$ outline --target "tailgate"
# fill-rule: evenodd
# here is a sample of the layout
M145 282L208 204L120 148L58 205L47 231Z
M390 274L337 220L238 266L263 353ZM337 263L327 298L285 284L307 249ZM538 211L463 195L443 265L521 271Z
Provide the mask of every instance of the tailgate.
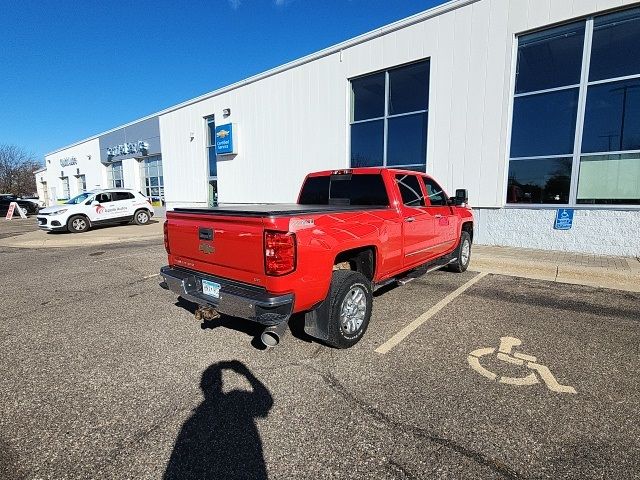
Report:
M260 217L252 217L191 213L167 212L167 222L170 256L170 263L230 279L257 285L264 285L265 270L264 272L263 219Z

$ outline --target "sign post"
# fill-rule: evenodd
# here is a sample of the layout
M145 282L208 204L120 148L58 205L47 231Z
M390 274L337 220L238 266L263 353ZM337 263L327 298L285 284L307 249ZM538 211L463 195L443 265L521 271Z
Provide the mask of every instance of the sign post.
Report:
M556 214L554 225L554 229L559 230L570 230L572 226L574 214L574 209L563 208L561 209L557 209Z

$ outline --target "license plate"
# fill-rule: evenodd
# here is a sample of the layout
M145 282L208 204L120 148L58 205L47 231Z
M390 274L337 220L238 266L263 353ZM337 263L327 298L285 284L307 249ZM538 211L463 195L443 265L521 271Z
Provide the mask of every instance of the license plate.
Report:
M217 299L219 298L220 288L221 288L220 284L210 281L206 280L202 280L202 286L203 294L210 296Z

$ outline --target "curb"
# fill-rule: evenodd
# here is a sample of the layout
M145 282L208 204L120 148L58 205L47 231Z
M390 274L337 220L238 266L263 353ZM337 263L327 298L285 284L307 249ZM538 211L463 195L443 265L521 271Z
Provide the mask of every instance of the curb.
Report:
M516 260L503 257L493 257L488 255L476 254L472 259L469 269L475 271L564 283L622 290L636 292L640 292L640 261L637 269L629 265L629 270L620 271L607 268L538 262L523 260Z

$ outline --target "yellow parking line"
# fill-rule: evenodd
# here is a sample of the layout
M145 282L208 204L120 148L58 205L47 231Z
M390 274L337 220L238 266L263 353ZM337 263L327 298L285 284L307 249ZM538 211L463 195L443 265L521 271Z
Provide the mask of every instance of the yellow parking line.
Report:
M441 300L428 310L410 323L375 350L378 353L383 354L387 353L396 346L415 330L436 314L456 298L484 277L489 273L483 272L473 278L451 293Z

